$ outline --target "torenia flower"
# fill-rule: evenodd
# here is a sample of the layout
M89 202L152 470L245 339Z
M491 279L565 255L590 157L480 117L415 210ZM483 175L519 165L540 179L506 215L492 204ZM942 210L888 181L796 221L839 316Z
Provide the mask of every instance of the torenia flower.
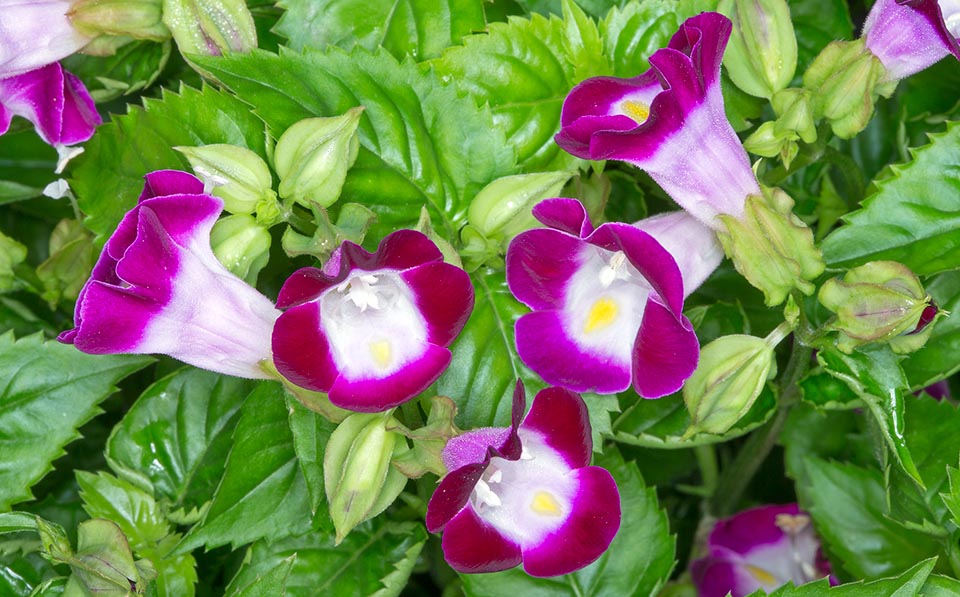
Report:
M279 315L269 299L228 271L215 257L210 246L210 231L222 210L222 200L203 193L203 183L192 175L177 171L159 171L147 174L145 187L137 206L126 214L106 244L89 280L79 294L75 314L75 328L61 333L58 339L90 354L131 353L162 353L204 369L246 378L270 378L260 364L271 359L270 337L274 322Z
M621 515L619 493L612 476L603 468L588 465L593 448L587 410L580 396L556 386L539 391L527 416L522 421L525 399L523 386L518 382L513 399L513 420L510 428L482 428L451 438L441 454L449 473L440 483L428 505L426 524L430 532L443 532L442 547L446 561L459 572L478 573L505 570L522 563L525 571L532 576L553 576L575 571L595 561L608 547L619 529Z
M507 281L514 296L534 310L518 319L515 332L518 353L522 360L549 383L576 391L619 392L633 386L642 397L655 398L677 391L696 368L700 345L689 321L682 313L683 299L717 267L723 256L713 232L682 212L639 222L637 226L620 223L605 223L594 229L581 203L571 199L549 199L534 206L533 215L548 228L531 229L516 236L508 248L506 263ZM681 267L658 237L677 243L677 255L683 255Z
M809 516L799 510L798 505L794 504L764 506L746 510L718 522L710 534L707 544L707 555L691 563L691 574L701 597L723 597L729 593L734 597L743 597L760 589L770 592L789 582L799 585L831 575L829 561L824 559ZM830 576L831 585L838 583Z
M921 71L951 53L960 60L960 0L878 0L873 6L865 22L862 36L865 40L867 49L877 57L883 65L886 72L885 81L896 81Z
M354 243L344 241L321 270L310 267L296 271L282 286L277 305L284 310L273 332L273 349L277 370L293 383L315 391L327 392L333 405L361 412L383 411L410 399L434 382L451 361L449 346L466 323L474 303L474 292L467 273L445 262L439 249L421 233L403 229L387 236L372 255Z
M56 62L78 51L91 41L90 37L82 34L72 25L68 15L71 5L70 0L0 0L0 14L4 15L0 23L0 79L23 74Z
M616 159L629 162L644 170L683 208L708 226L719 228L718 214L743 217L745 197L761 192L745 151L725 116L720 83L720 68L723 52L731 31L730 20L717 13L703 13L685 21L666 47L655 52L650 59L651 69L635 78L596 77L583 81L572 90L564 102L561 118L561 129L554 139L561 147L577 157L594 160Z
M58 148L83 142L92 136L95 128L102 121L87 90L79 79L65 70L57 62L22 74L0 79L0 135L6 132L14 115L22 116L34 124L39 135L45 142Z

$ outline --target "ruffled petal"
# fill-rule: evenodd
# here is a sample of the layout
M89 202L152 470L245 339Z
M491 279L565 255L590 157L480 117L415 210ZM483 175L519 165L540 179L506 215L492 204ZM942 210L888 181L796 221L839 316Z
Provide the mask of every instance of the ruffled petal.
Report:
M678 317L652 298L648 300L634 350L632 365L633 385L639 395L645 398L657 398L677 391L696 368L699 358L699 342L689 320L683 314Z
M145 183L144 188L138 199L138 203L157 197L186 194L193 195L203 195L204 184L199 178L186 172L175 170L160 170L148 173L144 177Z
M556 309L563 307L565 288L580 266L581 258L580 254L585 242L579 238L558 230L546 229L533 229L517 235L509 245L506 260L506 271L508 286L516 298L533 309Z
M0 101L6 113L21 116L33 123L39 136L47 143L53 145L66 145L78 143L90 139L97 125L102 122L93 105L92 100L79 80L65 72L57 62L29 72L0 80ZM9 125L9 114L3 118Z
M294 384L315 391L328 392L340 374L331 354L328 339L321 329L319 306L315 303L308 303L285 310L276 321L272 335L272 349L275 367L282 375Z
M128 291L97 281L91 281L85 288L83 300L78 300L75 317L77 325L74 329L63 332L57 339L62 342L75 344L80 351L91 354L140 353L145 331L150 321L159 315L163 306L147 299L134 292Z
M453 470L443 478L429 501L426 517L426 526L429 532L441 532L452 519L462 510L467 507L467 503L474 488L484 471L489 460L486 454L481 461L465 465Z
M535 218L547 227L562 231L580 238L584 238L590 234L594 228L582 203L576 199L555 198L542 200L533 207L532 212Z
M593 448L589 417L586 406L581 398L568 390L557 387L550 387L541 391L536 395L531 408L521 425L521 429L529 429L539 433L544 443L561 455L571 469L589 466Z
M429 342L441 346L448 346L462 330L472 312L474 304L474 290L469 276L464 270L444 262L435 262L421 265L405 270L400 276L408 285L414 294L417 307L426 321L428 331L427 338Z
M599 467L587 467L575 470L570 474L576 479L577 489L569 517L558 529L549 535L539 545L527 546L523 549L523 567L528 574L539 577L554 576L568 573L590 564L606 551L619 529L621 517L619 492L615 482L609 472Z
M442 540L442 547L446 561L457 571L467 573L480 573L502 571L517 566L522 560L520 547L507 539L490 526L485 524L468 505L446 525Z
M471 430L450 439L443 448L442 457L444 464L449 471L454 471L465 466L484 462L488 457L488 452L491 447L495 448L503 445L511 434L511 429L506 427L498 428L492 427Z

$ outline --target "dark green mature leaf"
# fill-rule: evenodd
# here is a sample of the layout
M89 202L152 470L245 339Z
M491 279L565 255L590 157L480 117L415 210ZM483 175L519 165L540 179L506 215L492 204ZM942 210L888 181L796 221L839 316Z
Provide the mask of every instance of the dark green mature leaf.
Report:
M78 53L64 59L64 67L84 80L93 98L99 103L124 95L143 90L154 82L166 64L171 52L171 42L159 43L147 41L134 41L121 47L113 55L102 57Z
M486 25L482 0L446 0L442 2L431 0L375 0L280 0L279 5L286 10L274 30L289 40L289 47L298 50L308 48L323 49L330 44L348 50L358 45L372 51L382 46L400 60L408 55L419 61L437 57L447 46L459 44L464 36L483 30Z
M51 341L44 342L40 334L15 340L11 332L0 336L0 435L0 511L7 511L12 504L33 498L29 488L50 470L52 461L64 453L63 446L79 436L77 428L100 412L98 405L115 390L114 383L153 361L147 357L124 355L87 355L70 346Z
M352 531L339 546L333 546L334 535L318 532L291 537L271 543L261 541L251 546L244 564L229 584L227 595L276 567L283 561L295 555L296 559L287 578L286 594L291 597L314 597L318 595L357 596L372 595L378 597L396 596L400 593L428 536L421 524L409 522L383 522L376 519L361 525Z
M11 597L20 596L26 597L46 579L56 574L51 564L47 561L37 552L33 552L24 554L15 551L0 555L0 594Z
M529 576L519 568L491 574L461 575L467 595L498 597L503 595L554 596L654 595L668 578L674 565L676 539L670 532L667 514L660 508L654 488L645 486L635 463L628 463L614 450L607 450L596 464L607 468L614 477L620 490L622 517L621 527L609 548L597 561L574 573L550 578L536 578Z
M909 355L901 364L913 390L919 390L960 370L960 316L949 316L939 320L935 325L931 335L924 347ZM960 313L960 272L948 272L939 275L925 288L940 308L951 313Z
M311 511L315 514L326 502L323 469L324 452L328 441L337 425L301 405L297 400L287 397L287 403L289 411L290 425L293 436L295 452L310 495Z
M200 91L182 85L179 94L164 90L161 99L145 99L143 108L130 106L128 113L98 128L97 133L86 145L86 151L77 158L73 176L70 181L80 207L87 216L85 224L103 240L105 235L111 234L125 212L134 206L143 188L143 176L150 171L168 168L190 171L189 164L184 156L171 148L181 145L190 146L223 143L245 147L266 158L264 126L244 102L228 94L206 87Z
M900 573L921 560L939 554L939 543L928 536L909 530L888 517L885 492L879 472L844 464L824 461L817 458L807 458L803 464L809 483L798 484L797 488L802 507L813 516L818 532L844 569L857 578L874 579Z
M108 442L106 452L111 467L117 474L159 497L169 500L173 508L198 509L211 499L220 480L231 444L230 438L237 423L243 401L255 386L254 382L217 374L190 367L181 369L156 382L147 389L114 429Z
M514 152L486 109L478 108L470 98L460 97L452 87L443 86L435 74L422 72L413 62L399 63L384 50L373 54L357 49L349 54L332 48L327 53L313 52L298 54L282 50L280 56L263 52L236 54L222 58L195 58L197 62L251 104L276 137L301 118L338 115L359 104L365 107L358 131L361 146L356 163L348 172L340 201L361 203L379 216L368 237L376 240L398 227L412 227L419 219L421 206L428 205L435 228L448 239L464 224L469 201L485 184L516 171Z
M536 392L545 387L544 382L524 365L516 354L514 339L514 322L529 310L516 300L509 291L503 273L482 269L472 275L476 298L475 307L464 329L451 347L453 357L450 365L438 381L438 393L454 400L458 407L457 424L464 429L489 426L509 426L513 392L517 379L524 380L529 405Z
M834 587L830 587L828 579L823 579L797 587L791 583L770 593L770 597L819 597L823 595L830 597L906 597L921 594L926 596L927 582L934 577L929 575L937 561L929 559L915 565L898 576L869 582L862 581L854 583L849 583ZM766 595L761 589L749 596L760 597Z
M275 540L309 529L311 525L310 500L305 481L298 465L285 400L285 392L278 382L261 382L244 401L223 476L203 521L191 529L177 548L181 554L204 544L208 549L229 543L234 547L263 538Z
M790 0L789 6L797 40L798 61L796 74L801 75L821 50L829 43L836 40L848 40L853 38L853 27L847 3L842 0Z
M849 356L831 348L818 351L817 358L827 372L846 384L855 393L859 396L876 420L884 439L903 470L921 484L922 480L909 450L905 437L904 410L905 393L908 383L899 363L900 359L887 345L862 347Z
M631 392L624 395L631 405L624 408L623 414L614 422L614 439L625 444L651 448L670 449L679 449L721 442L741 436L765 423L775 412L777 403L776 396L768 384L764 389L748 413L742 418L725 434L699 433L688 439L681 439L691 424L690 415L679 393L656 400L644 400Z
M919 275L928 275L960 267L960 171L956 166L960 161L960 126L953 124L944 134L931 135L931 144L911 152L914 160L906 164L891 166L890 175L876 184L876 191L862 203L862 208L844 217L846 223L828 236L821 245L828 267L851 267L875 260L892 260L904 263Z
M821 370L813 372L802 379L799 385L802 399L806 402L821 409L838 409L842 410L861 407L862 403L859 396L845 383L833 376Z
M287 581L296 558L296 553L283 560L273 568L258 576L248 584L240 588L236 588L233 593L230 593L231 597L273 597L286 595L286 589Z
M556 17L546 18L536 14L529 19L512 18L506 23L491 23L488 34L465 37L464 45L447 51L432 65L442 79L451 81L461 90L471 95L479 105L489 104L493 111L496 126L508 134L508 142L517 149L518 159L526 171L570 169L575 163L575 158L561 151L552 139L559 128L562 103L573 84L574 64L567 59L564 47L566 35L564 22Z
M953 597L960 594L960 580L951 577L940 575L930 575L919 593L925 597Z

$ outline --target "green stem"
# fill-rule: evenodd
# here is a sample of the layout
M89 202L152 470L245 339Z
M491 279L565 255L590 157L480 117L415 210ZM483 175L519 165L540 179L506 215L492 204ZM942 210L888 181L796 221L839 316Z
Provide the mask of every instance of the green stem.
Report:
M772 420L766 425L753 433L742 446L735 459L725 468L716 485L716 489L708 505L709 512L719 517L728 516L734 512L751 480L776 444L791 408L799 399L799 382L809 369L812 350L802 345L795 337L792 354L784 372L778 409Z
M715 449L712 444L694 446L694 453L698 463L701 472L702 486L707 491L707 495L712 495L716 487L718 481L719 473Z

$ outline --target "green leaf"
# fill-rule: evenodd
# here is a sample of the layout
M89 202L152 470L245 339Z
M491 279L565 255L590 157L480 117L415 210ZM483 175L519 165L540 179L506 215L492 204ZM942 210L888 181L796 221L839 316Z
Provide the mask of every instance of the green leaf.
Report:
M130 106L127 113L98 128L94 137L85 144L86 151L77 158L70 182L80 207L87 216L86 225L102 239L113 232L125 212L134 206L143 188L143 176L150 171L169 168L191 171L186 158L172 147L224 143L245 147L266 158L264 124L251 113L248 104L228 94L206 87L201 91L182 85L179 94L164 89L160 99L144 99L144 108Z
M442 79L451 81L462 91L469 94L479 105L490 104L497 128L506 132L509 144L516 148L521 167L526 171L571 169L576 162L575 158L561 151L553 141L553 135L558 131L562 104L574 82L574 64L569 61L565 49L567 40L564 21L554 17L548 19L535 13L529 20L513 17L506 23L491 23L487 33L464 38L464 46L450 49L432 64ZM580 56L579 63L586 66L588 57Z
M383 50L374 54L358 49L349 54L333 48L326 53L312 52L297 54L284 50L280 56L260 51L220 58L198 58L194 60L254 107L276 137L302 118L338 115L359 104L365 107L359 126L360 152L346 179L340 201L361 203L376 213L379 220L371 227L370 235L375 241L397 228L413 226L418 220L421 206L427 205L437 230L449 239L464 224L469 201L485 184L516 171L514 152L486 109L478 109L470 98L460 97L452 87L444 87L434 74L422 72L412 61L400 63Z
M13 289L17 281L15 270L27 257L27 249L24 245L0 232L0 292L6 292Z
M373 520L358 527L335 548L333 534L315 532L298 536L293 536L272 543L258 542L249 549L245 562L227 588L228 595L237 587L245 586L255 578L276 567L282 561L296 554L296 559L287 579L286 594L290 597L314 597L318 595L376 595L382 597L397 595L403 587L416 560L427 539L426 532L421 524L409 522L383 522Z
M503 272L481 269L472 274L475 293L475 307L465 327L451 347L452 361L438 381L438 394L448 396L456 402L458 410L458 425L465 429L492 426L507 426L510 422L513 392L517 379L524 381L529 405L536 392L545 387L544 382L524 365L516 353L514 339L514 323L528 309L514 298L508 289Z
M909 381L912 390L919 390L951 375L960 370L960 361L957 357L960 352L960 317L950 316L937 321L929 339L922 348L910 354L902 363L903 369ZM960 272L948 272L938 276L925 288L940 308L951 313L960 313Z
M960 581L954 578L941 575L930 575L919 593L925 597L952 597L960 594Z
M100 57L77 53L64 60L64 67L84 81L94 100L99 103L108 101L122 95L127 95L144 89L154 82L167 63L171 50L171 42L159 43L147 41L134 41L121 47L111 56Z
M70 346L51 341L44 342L39 334L15 340L11 332L0 336L0 378L3 382L0 394L0 430L5 444L3 461L0 465L0 511L9 510L12 504L33 498L29 488L50 470L52 461L64 453L63 446L80 436L77 429L100 412L98 405L115 390L114 383L153 361L147 357L124 355L87 355Z
M223 476L203 521L191 529L177 548L177 552L183 553L204 544L208 549L229 543L234 547L263 538L276 540L311 528L310 500L305 481L298 464L289 424L284 391L279 383L261 382L244 401Z
M0 180L0 205L31 199L42 195L42 189L28 186L15 181L5 180Z
M614 439L619 442L635 446L664 449L679 449L722 442L741 436L762 425L771 417L776 410L777 399L767 384L746 415L724 434L698 433L688 439L681 439L692 423L690 415L679 393L656 400L644 400L631 392L623 395L630 405L625 408L614 424Z
M821 370L809 373L799 384L802 399L809 404L825 410L836 409L842 410L861 407L862 403L859 396L845 383L833 376Z
M696 13L687 14L685 10L669 0L647 0L643 2L630 2L621 7L616 7L600 22L600 31L606 56L612 62L615 76L622 77L635 77L649 69L648 59L658 49L665 46L678 29L683 19Z
M230 597L273 597L286 595L286 587L288 578L297 556L294 554L283 560L273 568L258 576L248 584L230 593Z
M945 133L931 135L931 144L911 152L914 159L906 164L890 166L889 176L876 184L876 190L862 203L862 208L844 217L845 224L826 237L822 246L823 254L828 267L847 268L876 260L890 260L902 262L919 275L928 275L960 267L960 175L955 166L960 160L960 126L952 124Z
M625 463L616 450L607 450L597 464L606 467L614 477L620 491L622 516L621 527L609 548L597 561L574 573L550 578L536 578L527 575L520 567L492 574L461 575L467 594L472 597L514 595L537 597L555 596L654 595L668 578L674 565L676 538L670 534L668 516L660 508L654 487L645 487L635 463Z
M791 583L769 594L772 597L818 597L825 595L832 597L905 597L917 595L929 595L925 591L921 592L921 587L927 588L926 583L931 579L930 573L936 562L933 558L917 563L917 564L899 576L868 582L849 583L834 587L830 587L829 582L826 578L797 587ZM759 590L750 597L764 595L763 590Z
M289 40L288 46L298 51L306 48L325 49L329 44L349 50L358 45L372 51L382 46L400 60L408 55L419 61L436 57L448 46L458 44L464 36L484 29L486 25L482 0L447 0L440 2L429 0L409 0L399 3L394 0L280 0L279 5L286 10L274 30Z
M37 524L35 515L22 512L6 512L0 514L0 534L21 532L26 531L37 531Z
M888 576L906 570L919 561L939 553L939 544L928 536L907 529L888 516L885 491L878 472L840 463L829 462L810 457L803 464L809 482L796 485L801 504L814 518L818 532L846 570L854 577L872 579Z
M836 40L848 40L853 38L853 26L847 5L843 0L792 0L788 3L797 39L798 63L796 73L801 75L821 50L829 43Z
M323 461L326 445L337 425L301 405L297 400L287 397L287 404L289 411L290 426L293 436L295 452L310 495L311 510L315 515L322 505L326 511L326 497L323 472Z
M876 462L874 453L875 449L870 436L862 429L863 417L853 411L824 411L802 402L791 409L779 439L784 448L784 462L787 474L799 485L810 485L804 462L811 458L826 460L833 459L866 466L874 466Z
M167 498L173 508L198 509L211 500L222 475L230 446L230 438L237 423L244 399L255 386L254 382L188 367L180 369L156 382L146 390L114 429L107 443L106 453L110 466L120 476L159 497Z

